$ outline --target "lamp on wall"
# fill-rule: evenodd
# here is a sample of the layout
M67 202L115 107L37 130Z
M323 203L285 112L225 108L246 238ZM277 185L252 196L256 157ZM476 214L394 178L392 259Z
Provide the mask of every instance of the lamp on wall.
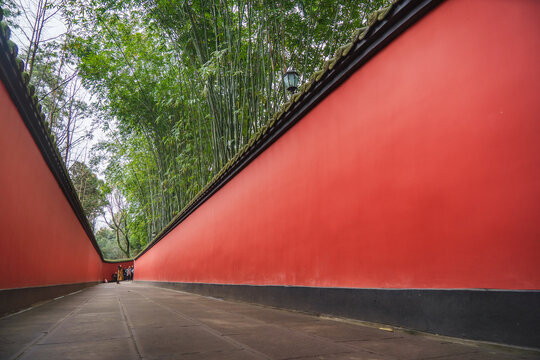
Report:
M297 90L299 81L299 75L297 71L292 68L290 68L283 74L283 79L285 87L289 92L293 93Z

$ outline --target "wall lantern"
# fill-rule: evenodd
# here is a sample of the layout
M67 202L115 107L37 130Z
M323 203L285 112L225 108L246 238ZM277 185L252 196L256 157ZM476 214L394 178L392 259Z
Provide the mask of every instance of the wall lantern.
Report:
M290 68L284 73L283 78L284 83L285 87L289 92L293 93L297 90L299 81L299 75L297 71L292 68Z

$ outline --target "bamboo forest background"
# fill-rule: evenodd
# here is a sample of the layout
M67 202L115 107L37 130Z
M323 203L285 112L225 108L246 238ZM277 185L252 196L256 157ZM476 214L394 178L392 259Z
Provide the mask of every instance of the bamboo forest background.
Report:
M19 0L0 0L7 21L22 34L19 45L27 72L36 88L47 117L47 125L72 176L72 180L106 259L134 256L174 217L271 117L286 100L287 95L282 82L282 73L292 66L306 79L342 45L349 41L354 31L365 23L368 14L386 4L386 0L347 1L341 0L177 0L116 1L112 0L35 0L27 4ZM63 32L48 39L43 35L52 18L63 22ZM86 143L84 156L79 150Z

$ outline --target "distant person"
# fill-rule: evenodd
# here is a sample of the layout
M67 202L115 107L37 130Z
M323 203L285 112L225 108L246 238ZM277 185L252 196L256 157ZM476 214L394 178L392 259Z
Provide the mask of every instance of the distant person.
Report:
M131 268L131 278L133 281L134 277L134 265L132 265Z
M118 266L117 275L117 284L119 284L119 282L123 280L123 270L121 265Z

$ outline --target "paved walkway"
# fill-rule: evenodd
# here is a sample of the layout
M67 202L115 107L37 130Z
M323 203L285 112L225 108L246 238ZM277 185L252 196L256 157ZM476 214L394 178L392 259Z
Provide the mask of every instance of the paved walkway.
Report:
M388 331L343 321L339 321L242 303L230 302L129 282L119 284L102 284L46 303L23 312L0 319L0 359L212 359L415 359L469 360L476 359L539 359L540 354L491 346L463 344L435 337Z

